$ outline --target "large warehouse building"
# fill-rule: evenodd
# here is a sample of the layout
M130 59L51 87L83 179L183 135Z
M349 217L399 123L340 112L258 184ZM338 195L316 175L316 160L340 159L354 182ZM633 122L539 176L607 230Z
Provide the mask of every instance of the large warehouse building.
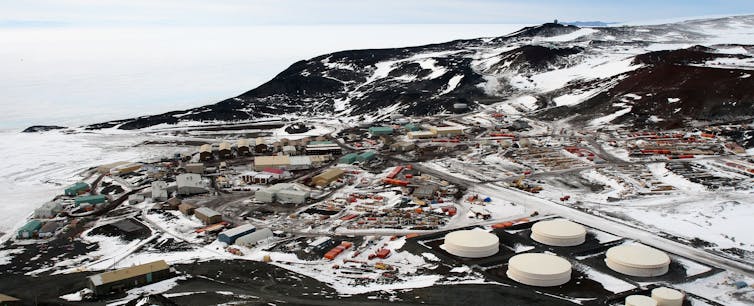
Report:
M333 182L339 179L344 173L343 169L337 168L332 168L312 178L312 183L316 186L321 187L330 185Z
M219 213L209 208L205 207L201 207L194 210L194 215L205 224L214 224L218 223L222 221L222 215Z
M563 219L541 221L534 224L531 229L531 238L540 243L553 246L574 246L579 245L585 242L586 230L582 225Z
M250 224L244 224L239 226L238 226L223 232L218 235L218 241L223 242L227 244L232 244L240 237L247 235L256 231L256 227Z
M286 168L290 165L290 160L289 156L282 155L284 156L256 156L254 159L254 170L261 171L267 168L273 168L277 169Z
M154 262L102 273L93 275L88 277L89 281L89 288L93 291L95 295L104 295L113 292L119 292L131 288L137 287L167 279L170 275L169 265L163 260L159 260Z
M263 228L258 230L254 232L243 236L236 239L235 244L246 247L254 247L258 243L263 240L273 237L273 233L271 229L267 228Z
M445 237L443 247L448 253L461 257L474 258L479 258L491 256L495 254L499 251L499 238L495 235L482 230L461 230L449 233Z
M665 275L668 271L670 262L670 258L666 253L650 247L639 244L625 244L611 248L607 250L605 262L609 268L617 272L627 275L639 277L651 277Z
M511 257L508 263L508 267L507 274L509 278L520 283L532 286L545 287L559 286L570 281L572 269L571 263L564 259L557 256L543 253L526 253Z

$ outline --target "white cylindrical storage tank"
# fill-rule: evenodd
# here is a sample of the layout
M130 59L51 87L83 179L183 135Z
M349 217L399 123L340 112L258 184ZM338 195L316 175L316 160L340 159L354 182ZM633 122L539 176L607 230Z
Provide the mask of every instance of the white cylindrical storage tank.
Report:
M656 301L658 306L682 306L684 299L684 294L680 291L665 287L661 287L651 290L651 297Z
M639 277L651 277L663 275L667 273L671 260L667 254L656 249L639 244L626 244L610 248L607 252L605 262L609 268L617 272L627 275Z
M508 265L507 276L511 279L520 283L532 286L547 287L558 286L567 283L571 279L572 266L570 262L558 256L542 253L527 253L514 256L509 260Z
M499 238L495 235L482 230L461 230L446 234L444 241L443 248L449 253L460 257L477 258L487 257L496 254L499 250Z
M647 296L641 295L631 295L625 298L625 305L628 306L658 306L658 303L653 299Z
M541 221L534 224L531 229L531 238L534 240L543 244L554 246L575 246L584 243L586 235L586 229L582 225L563 219L557 219L555 220Z

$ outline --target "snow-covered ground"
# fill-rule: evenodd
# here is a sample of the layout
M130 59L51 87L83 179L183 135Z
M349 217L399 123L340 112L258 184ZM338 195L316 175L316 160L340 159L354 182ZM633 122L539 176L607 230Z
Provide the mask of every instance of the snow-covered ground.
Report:
M88 133L66 134L59 131L53 131L41 133L23 133L12 131L0 133L0 155L5 160L0 168L0 198L4 199L0 209L0 232L6 232L23 224L27 216L37 207L50 200L57 194L61 194L65 186L81 179L79 175L84 170L103 164L118 161L138 161L151 160L178 152L186 152L195 148L183 148L172 145L160 145L136 146L144 141L159 138L171 139L167 137L158 137L141 134L110 130L100 132Z

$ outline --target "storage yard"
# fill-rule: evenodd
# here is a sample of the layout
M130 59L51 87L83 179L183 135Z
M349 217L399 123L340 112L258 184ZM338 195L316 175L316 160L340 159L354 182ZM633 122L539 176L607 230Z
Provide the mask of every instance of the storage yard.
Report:
M746 229L729 229L726 222L739 223L754 211L747 205L753 185L754 161L748 155L733 152L725 137L715 134L712 128L702 131L577 131L486 109L468 114L428 117L388 116L371 123L338 123L319 118L313 132L302 135L283 133L282 128L269 132L191 135L190 153L178 153L153 161L121 161L85 170L74 184L61 186L59 195L39 205L30 218L3 242L0 270L11 275L28 275L57 281L63 273L81 278L49 301L125 303L147 293L176 301L224 292L228 301L257 302L243 285L222 285L225 277L247 278L221 269L230 261L320 284L316 292L300 287L299 292L347 301L375 298L396 301L432 301L425 293L447 286L450 293L479 286L505 293L511 301L537 301L541 304L621 305L656 302L660 305L714 305L745 304L753 300L754 242ZM199 293L194 284L212 282L218 291ZM0 292L18 297L19 292L0 287Z

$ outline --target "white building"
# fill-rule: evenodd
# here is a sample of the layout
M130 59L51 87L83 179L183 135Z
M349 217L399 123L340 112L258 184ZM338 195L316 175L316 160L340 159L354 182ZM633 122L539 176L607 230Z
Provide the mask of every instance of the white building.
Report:
M290 156L289 159L290 163L288 167L288 170L302 170L311 169L312 167L312 162L309 156Z
M282 203L301 204L305 203L307 198L309 197L309 193L302 191L290 189L284 189L286 190L281 190L277 192L276 197L277 202Z
M258 190L255 194L255 199L260 202L269 203L273 203L276 199L276 195L280 190L292 188L292 184L284 183L279 183L281 184L276 184L267 188L262 189Z
M287 145L282 147L282 152L286 155L295 155L298 153L296 147L291 145Z
M189 195L194 194L203 193L207 191L202 180L201 175L193 173L185 173L179 174L176 178L176 182L178 194L183 195Z
M235 244L241 246L248 247L250 248L255 246L259 242L273 237L273 232L268 228L262 228L254 232L236 239Z
M306 199L310 197L310 193L306 191L296 190L302 187L293 188L297 185L286 183L279 183L281 184L276 184L267 188L259 190L255 193L255 199L260 202L269 203L275 202L284 203L289 203L298 204L305 203Z
M47 202L38 208L34 210L34 217L37 218L46 219L55 217L58 213L62 211L63 209L62 205L58 202Z
M151 183L152 195L152 199L156 201L163 201L167 200L168 196L168 186L166 182L164 181L155 181Z

